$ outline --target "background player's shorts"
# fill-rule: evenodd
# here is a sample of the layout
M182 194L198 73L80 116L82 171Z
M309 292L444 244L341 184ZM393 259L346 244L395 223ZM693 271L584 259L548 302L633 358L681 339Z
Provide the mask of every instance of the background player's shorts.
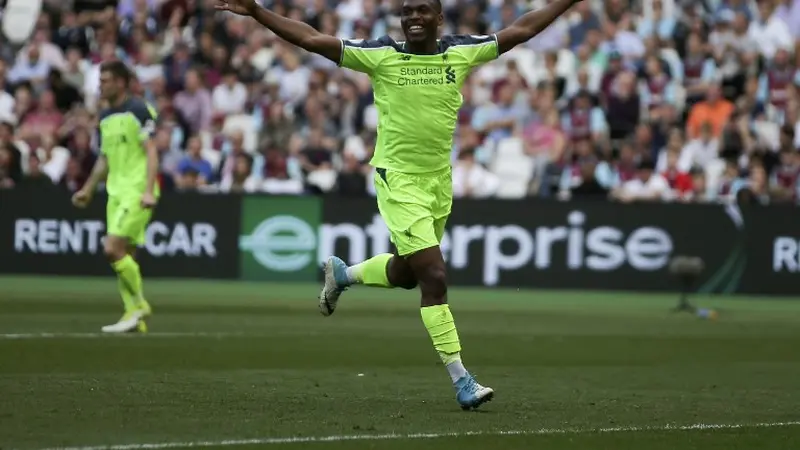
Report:
M451 212L452 200L452 175L450 167L441 171L424 174L409 174L376 168L375 185L379 210L390 232L392 240L401 256L409 255L421 250L439 245L444 234L446 221Z
M150 220L152 213L151 209L142 208L138 197L126 198L109 197L107 205L107 235L122 237L126 237L135 245L140 246L145 243L145 235L146 227Z

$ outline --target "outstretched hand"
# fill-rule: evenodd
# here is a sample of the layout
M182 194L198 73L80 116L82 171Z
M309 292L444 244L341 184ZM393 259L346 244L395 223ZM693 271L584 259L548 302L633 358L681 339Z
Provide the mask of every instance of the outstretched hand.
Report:
M248 16L252 14L252 12L257 6L256 0L217 0L214 6L215 9L221 11L228 11L239 15Z

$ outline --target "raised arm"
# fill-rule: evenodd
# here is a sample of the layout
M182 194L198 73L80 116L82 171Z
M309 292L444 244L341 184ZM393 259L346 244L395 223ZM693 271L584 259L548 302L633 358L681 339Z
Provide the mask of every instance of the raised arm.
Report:
M257 0L218 0L215 9L225 11L229 11L241 15L253 17L260 24L274 32L279 37L292 44L311 52L319 54L339 64L342 56L342 41L335 37L321 33L308 24L283 17L258 5Z
M530 40L549 26L553 22L575 4L583 0L554 0L541 9L529 12L523 15L506 28L498 32L497 35L499 53L504 53L510 50L516 46Z

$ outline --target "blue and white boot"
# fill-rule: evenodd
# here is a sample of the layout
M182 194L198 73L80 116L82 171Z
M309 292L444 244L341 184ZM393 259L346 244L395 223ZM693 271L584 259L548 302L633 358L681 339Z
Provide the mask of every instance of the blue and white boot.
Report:
M494 393L493 389L480 385L473 376L468 373L453 384L457 392L457 400L463 410L477 409L481 405L492 400Z
M336 309L340 295L351 285L347 273L347 264L341 259L335 256L331 256L325 263L323 268L325 276L324 279L325 283L319 297L319 308L321 313L325 316L330 316Z

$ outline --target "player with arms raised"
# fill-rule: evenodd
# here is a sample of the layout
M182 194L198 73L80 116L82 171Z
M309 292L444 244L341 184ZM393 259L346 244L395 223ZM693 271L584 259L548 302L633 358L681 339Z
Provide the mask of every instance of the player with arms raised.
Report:
M398 42L387 36L376 40L342 40L319 32L307 24L286 18L258 6L254 0L218 0L217 9L250 16L285 40L308 51L319 54L347 68L368 74L373 84L375 103L379 113L378 138L371 164L376 170L375 182L379 210L390 231L391 239L396 249L394 254L381 254L350 268L338 257L330 257L325 264L325 285L320 295L320 310L326 317L334 312L341 294L349 286L355 284L392 288L421 289L421 316L435 347L452 378L457 400L463 409L476 408L493 397L493 389L479 385L463 366L460 356L460 342L447 301L446 267L439 246L452 205L452 186L450 157L457 113L462 103L461 86L471 70L537 35L579 0L554 0L542 9L525 14L508 27L492 36L459 35L438 37L443 18L441 0L405 0L401 12L401 24L406 41Z
M101 153L86 184L73 196L72 203L79 207L86 207L91 201L99 182L107 177L106 190L108 195L107 212L107 234L104 246L104 251L117 275L119 290L124 303L125 313L117 323L103 327L102 332L119 333L135 331L146 332L144 319L151 314L151 308L143 295L140 267L134 258L136 247L144 244L145 230L159 194L156 178L158 167L158 154L152 138L155 131L156 112L146 102L130 95L129 88L132 76L128 68L120 61L109 61L102 64L100 70L101 97L109 106L100 112L99 130Z

